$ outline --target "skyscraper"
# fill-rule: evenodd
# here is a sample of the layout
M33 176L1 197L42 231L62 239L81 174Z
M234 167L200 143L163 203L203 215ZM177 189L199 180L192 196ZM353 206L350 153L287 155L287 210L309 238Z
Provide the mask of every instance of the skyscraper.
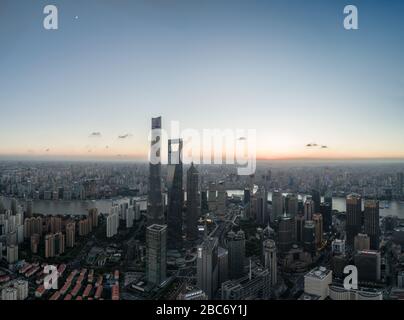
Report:
M313 214L313 219L315 226L315 237L316 247L318 248L322 245L323 235L323 218L321 214Z
M320 204L320 212L322 216L323 220L323 230L326 232L330 232L332 228L332 211L331 204L327 202L324 202Z
M320 209L321 199L320 192L318 190L314 189L312 191L312 199L314 203L314 213L319 213Z
M199 185L199 174L192 162L191 166L187 172L187 205L186 226L187 240L196 240L198 237L198 229L197 225L200 214L200 208Z
M208 295L209 299L213 298L218 286L218 238L214 237L206 238L201 245L198 246L197 251L197 283L198 287L204 291Z
M354 263L358 270L358 275L359 281L371 281L378 282L381 278L381 256L379 251L365 250L364 251L360 251L355 254L354 259Z
M146 228L146 277L148 282L156 285L160 285L166 278L166 251L167 229L166 225L160 225L154 224Z
M258 224L262 224L264 225L268 223L269 217L267 207L267 199L268 195L267 192L264 187L260 187L257 192L255 196L256 198L256 220Z
M277 219L283 215L284 209L284 201L282 193L278 190L274 190L272 194L272 215L273 219Z
M162 196L161 177L161 117L152 118L151 147L149 169L148 199L147 220L147 224L150 225L157 223L160 224L164 224L163 200Z
M357 251L370 250L370 237L366 234L358 233L354 238L354 250Z
M271 284L274 285L277 283L277 254L276 245L274 240L269 239L264 241L263 245L263 249L264 263L265 268L268 268L271 276Z
M288 194L286 197L285 201L285 205L286 213L292 217L295 217L298 213L298 196L295 194Z
M315 224L312 220L308 220L304 222L303 235L303 242L304 250L309 253L314 254L316 250L315 241Z
M169 249L177 249L182 247L182 229L183 223L182 219L183 197L183 175L182 152L183 143L181 139L170 139L168 142L168 156L167 177L168 199L167 225L168 231L168 239L167 244Z
M294 220L291 216L287 215L284 215L279 218L278 226L278 246L280 251L284 253L288 251L291 247L293 243L294 225Z
M217 215L219 219L224 220L226 212L226 206L227 194L225 186L225 181L219 181L217 185L217 189L216 208L216 215Z
M312 216L315 212L315 205L314 201L310 198L307 198L305 202L304 203L304 214L305 220L312 220Z
M230 279L236 279L242 277L244 274L245 247L245 236L244 231L240 230L236 233L231 230L227 235L228 256L229 262L229 275Z
M361 211L362 204L362 200L360 195L354 194L349 194L346 199L346 225L347 243L351 246L353 246L354 238L361 231L362 225L362 209Z
M370 249L374 250L378 250L379 248L380 227L379 226L379 201L375 200L366 200L364 207L364 231L370 238Z

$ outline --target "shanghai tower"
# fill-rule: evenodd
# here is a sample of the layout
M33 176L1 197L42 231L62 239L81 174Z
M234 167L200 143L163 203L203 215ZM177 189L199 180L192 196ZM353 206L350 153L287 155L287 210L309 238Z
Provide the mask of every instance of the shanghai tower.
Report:
M149 170L148 198L147 217L147 225L158 224L164 224L164 215L162 197L161 174L161 122L162 124L161 117L153 118L151 124L152 128L151 139L151 144Z

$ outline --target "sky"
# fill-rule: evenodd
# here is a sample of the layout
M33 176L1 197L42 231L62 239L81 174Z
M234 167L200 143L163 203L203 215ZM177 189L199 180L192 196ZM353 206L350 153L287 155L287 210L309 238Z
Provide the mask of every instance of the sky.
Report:
M179 121L181 128L206 129L257 129L257 154L260 159L332 159L404 158L404 2L400 0L329 1L325 0L79 0L0 0L0 158L123 159L142 159L147 157L150 118L162 115L164 128L172 121ZM57 5L59 17L59 30L44 30L43 25L43 7L49 4ZM356 5L359 12L359 31L343 29L344 7L348 4ZM319 147L306 147L311 142Z

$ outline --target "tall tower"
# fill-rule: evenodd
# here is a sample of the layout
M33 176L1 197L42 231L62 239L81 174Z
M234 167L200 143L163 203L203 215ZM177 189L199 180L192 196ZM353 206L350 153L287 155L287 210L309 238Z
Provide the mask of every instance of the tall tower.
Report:
M314 203L314 213L319 213L321 201L321 196L319 191L315 189L313 189L312 192L312 199Z
M379 226L379 202L376 200L366 200L364 207L364 231L370 238L370 250L378 250L379 248L380 227Z
M236 279L241 278L244 274L245 247L245 233L241 230L236 233L232 231L229 232L227 236L228 255L229 263L229 273L230 279Z
M269 239L264 241L263 246L264 264L265 268L268 268L271 276L271 284L274 285L277 283L277 254L276 245L274 240Z
M160 285L166 278L166 245L167 227L164 225L160 225L154 224L146 228L146 273L147 281L151 283L156 285Z
M295 217L298 213L298 196L295 194L288 194L286 197L285 201L286 213L292 217Z
M214 237L205 239L201 245L197 249L197 286L207 294L209 299L213 298L218 286L218 238Z
M362 224L362 209L361 211L362 204L362 200L360 195L354 194L349 194L346 199L346 227L347 241L350 246L353 246L354 242L354 238L357 234L361 232Z
M283 196L281 192L277 190L274 190L272 194L272 213L273 219L277 219L283 215L284 209L284 205Z
M186 227L187 239L192 241L198 239L198 229L197 224L200 214L200 207L199 184L199 173L196 168L192 163L190 167L187 172L187 206Z
M320 204L320 212L323 218L323 228L325 232L327 232L331 231L332 227L332 208L330 203L326 202Z
M294 228L294 218L288 215L284 215L279 218L278 227L278 246L280 251L283 252L287 252L291 247L293 242Z
M182 219L183 197L183 175L182 152L183 143L181 139L170 139L168 142L168 158L167 177L168 199L167 225L168 229L168 248L173 249L177 249L182 247L182 229L183 223Z
M315 212L315 205L314 201L310 198L308 198L304 203L304 214L305 220L312 220L312 217Z
M267 202L268 194L265 188L265 187L260 186L255 196L257 201L256 206L256 220L258 224L266 225L268 222L269 217L267 207Z
M161 116L156 118L152 118L151 129L152 129L151 138L151 147L149 169L148 199L147 220L147 224L150 225L157 223L158 224L164 224L163 198L162 197L161 174Z

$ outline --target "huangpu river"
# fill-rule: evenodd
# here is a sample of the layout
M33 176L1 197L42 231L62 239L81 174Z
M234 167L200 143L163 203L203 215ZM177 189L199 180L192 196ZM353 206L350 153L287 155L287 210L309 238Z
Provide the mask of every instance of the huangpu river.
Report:
M89 208L97 208L100 213L108 213L114 201L119 201L119 197L118 199L100 200L89 200L85 201L75 200L70 201L58 200L33 200L33 209L34 213L46 215L86 215ZM404 219L404 202L396 201L390 201L384 202L388 204L387 208L380 209L380 216L394 215ZM344 197L333 197L333 209L342 212L346 212L346 203ZM243 197L244 190L227 190L228 196L238 196ZM142 211L146 210L147 205L146 200L134 197L140 202L140 208ZM7 209L10 206L11 198L3 197L2 200ZM299 194L299 199L304 201L307 196ZM268 192L268 200L272 201L272 193ZM20 204L25 205L25 200L18 200Z

